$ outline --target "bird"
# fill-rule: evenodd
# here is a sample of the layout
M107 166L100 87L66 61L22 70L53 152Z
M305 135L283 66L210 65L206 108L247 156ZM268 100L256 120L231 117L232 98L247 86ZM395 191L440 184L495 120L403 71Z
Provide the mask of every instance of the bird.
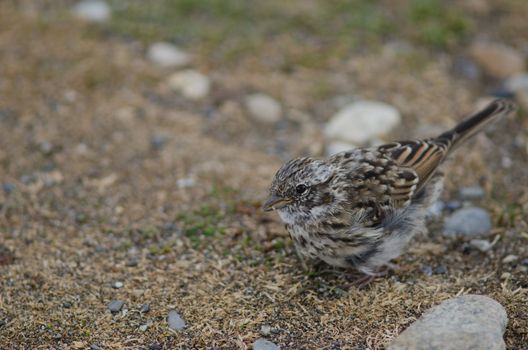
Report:
M377 276L383 267L390 267L392 259L399 257L417 234L426 232L426 219L429 207L438 200L443 188L443 180L450 172L442 170L444 161L467 140L490 124L515 112L517 108L515 103L506 99L496 99L475 113L471 114L453 128L435 137L394 142L374 147L357 148L341 152L324 159L308 157L295 158L285 163L276 173L271 183L269 197L261 206L264 211L277 211L291 237L302 264L306 268L305 258L323 262L334 267L352 269L364 276Z

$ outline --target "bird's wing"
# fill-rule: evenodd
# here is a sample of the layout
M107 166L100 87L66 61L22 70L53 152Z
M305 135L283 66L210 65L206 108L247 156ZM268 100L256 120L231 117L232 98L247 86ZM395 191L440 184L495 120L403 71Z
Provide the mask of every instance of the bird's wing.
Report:
M416 140L412 141L396 142L378 147L379 151L390 156L400 167L414 171L418 177L418 183L413 193L419 192L427 183L438 167L445 158L450 146L451 141L447 139L427 139L425 140Z
M420 177L414 168L399 164L395 161L390 153L379 151L375 149L362 149L356 151L353 164L347 174L349 199L355 216L363 218L363 223L368 226L374 226L378 224L388 215L398 209L408 206L417 190L420 181ZM347 164L343 160L341 164Z

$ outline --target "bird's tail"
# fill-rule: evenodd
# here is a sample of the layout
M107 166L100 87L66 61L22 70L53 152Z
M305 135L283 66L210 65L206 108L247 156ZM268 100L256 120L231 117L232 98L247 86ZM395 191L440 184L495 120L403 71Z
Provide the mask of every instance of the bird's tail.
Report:
M517 110L517 106L513 101L505 99L496 99L490 103L484 108L469 116L452 129L439 135L435 140L436 142L445 144L449 148L449 152L455 150L458 146L490 124L503 117L505 117L511 114Z

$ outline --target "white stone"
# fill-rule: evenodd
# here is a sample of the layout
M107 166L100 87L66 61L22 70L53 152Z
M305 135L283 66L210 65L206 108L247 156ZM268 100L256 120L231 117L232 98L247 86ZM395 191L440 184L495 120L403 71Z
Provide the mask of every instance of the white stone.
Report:
M488 252L493 246L493 244L487 240L478 239L474 239L469 242L470 246L475 248L482 252Z
M508 264L517 261L519 257L516 255L511 254L507 256L501 261L505 264Z
M506 80L505 84L504 84L506 88L514 92L516 92L522 90L528 91L528 73L522 73L513 76Z
M78 17L86 20L92 22L103 22L109 19L111 15L111 10L109 6L105 1L99 0L84 0L77 3L73 8L73 13Z
M160 66L167 67L182 67L188 65L190 62L191 58L189 54L172 44L164 42L158 42L151 45L148 50L147 57L154 63Z
M516 99L519 103L524 109L528 109L528 73L523 73L513 76L505 82L505 87L514 93Z
M397 109L385 103L374 101L357 101L345 107L332 117L325 128L324 133L326 138L333 141L338 141L360 145L381 138L391 131L396 126L401 122L401 116Z
M245 102L246 107L253 118L259 121L267 123L274 123L280 120L282 115L282 108L280 103L273 98L265 94L257 93L247 96Z
M183 179L178 179L176 183L178 188L182 189L185 188L190 188L194 186L195 184L195 182L193 178L181 178Z
M354 145L349 143L336 141L338 142L330 142L326 147L326 154L327 156L331 156L338 153L351 150L358 147Z
M169 86L174 90L179 92L186 98L193 100L197 100L201 99L205 97L209 94L210 88L211 83L208 77L194 70L189 69L183 71L177 72L170 76L168 82Z

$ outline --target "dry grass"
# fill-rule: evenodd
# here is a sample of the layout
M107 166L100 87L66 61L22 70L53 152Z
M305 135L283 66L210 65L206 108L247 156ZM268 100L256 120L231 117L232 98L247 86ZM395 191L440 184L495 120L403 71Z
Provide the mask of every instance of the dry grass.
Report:
M406 58L363 53L336 67L342 75L310 70L271 74L263 66L255 67L250 60L229 71L215 70L213 98L195 105L185 101L164 86L164 73L144 62L142 48L93 33L90 28L68 19L46 22L36 17L23 15L5 3L0 5L0 179L16 186L15 191L0 193L0 348L85 348L95 343L106 349L145 348L156 342L164 348L213 348L244 349L250 347L264 323L273 327L269 338L286 349L381 349L427 308L457 294L474 293L489 295L503 304L510 320L505 337L509 349L522 349L528 341L527 273L525 267L500 262L509 253L528 258L527 189L526 115L520 115L477 139L456 161L467 166L455 168L445 198L454 198L455 184L483 184L489 194L478 204L492 211L499 241L490 255L468 250L461 241L443 239L434 224L428 237L420 237L398 262L402 269L389 277L377 279L368 289L345 288L347 281L339 271L303 273L278 218L257 211L258 203L265 196L268 183L281 160L262 151L273 147L272 136L289 135L285 155L308 152L315 139L296 136L304 122L293 119L299 109L313 114L312 125L324 120L331 108L313 96L318 77L325 77L336 91L352 85L364 96L386 100L398 106L405 115L404 126L393 135L401 137L419 120L420 124L449 125L455 121L446 117L469 110L475 97L464 83L450 77L446 63L434 60L419 69ZM248 87L277 93L289 107L286 129L273 130L254 125L238 106L235 113L218 114L211 120L202 111L224 105L222 95L227 89L235 101ZM177 309L189 326L182 332L169 331L165 319L169 309ZM113 315L105 308L112 299L124 299L126 312ZM421 271L424 265L447 267L448 274L428 276ZM192 176L197 181L193 188L177 189L176 180ZM165 135L168 141L158 150L151 145L152 135ZM511 157L516 165L509 170L499 167L502 154ZM138 312L142 303L150 303L151 311L145 315ZM122 290L110 287L117 280L125 282ZM138 328L149 320L152 324L145 333ZM128 266L129 259L137 259L137 266ZM508 136L517 129L517 141ZM383 85L374 77L384 76Z

